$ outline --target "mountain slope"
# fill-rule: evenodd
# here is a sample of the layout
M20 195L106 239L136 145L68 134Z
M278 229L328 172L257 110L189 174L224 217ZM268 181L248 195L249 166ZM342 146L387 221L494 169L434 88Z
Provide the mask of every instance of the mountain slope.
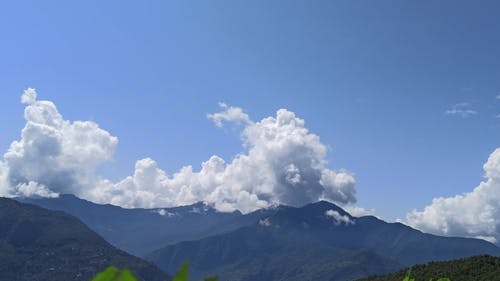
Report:
M433 262L423 265L419 265L411 267L411 277L418 281L423 280L427 281L431 279L435 280L446 277L453 281L487 281L500 280L500 258L484 255L443 262ZM357 280L359 281L402 281L408 269L408 268L396 273L384 276L376 276Z
M260 280L351 280L372 274L380 274L397 270L405 266L436 260L443 260L482 254L500 255L500 249L490 243L475 239L439 237L421 232L399 223L387 223L374 217L355 218L336 205L326 202L318 202L301 208L279 207L271 214L262 218L258 223L227 233L195 241L184 242L162 248L150 254L146 257L165 270L172 270L177 267L185 260L190 260L195 277L220 272L223 280L254 280L258 276Z
M148 258L155 262L160 268L173 270L186 260L190 260L192 275L195 280L207 275L219 274L221 280L244 281L258 280L267 281L282 280L293 281L316 280L352 280L360 277L382 272L389 273L401 268L396 262L378 256L372 252L364 250L347 250L308 241L290 241L286 239L282 240L274 235L270 235L264 228L256 229L245 227L229 234L216 236L196 241L188 241L164 248L151 254Z
M33 205L20 203L10 199L0 198L0 280L23 281L41 281L45 280L58 281L79 280L88 281L98 272L110 265L130 268L141 280L154 281L162 281L169 280L169 277L155 266L136 257L130 255L112 246L77 219L62 212L47 210Z
M179 207L159 209L127 209L112 205L100 205L76 197L72 195L62 195L58 198L41 198L37 199L25 198L17 198L18 201L37 205L49 209L63 211L78 218L113 245L130 253L140 256L164 246L182 241L199 239L239 228L240 227L258 221L263 211L243 216L240 212L222 213L202 203Z

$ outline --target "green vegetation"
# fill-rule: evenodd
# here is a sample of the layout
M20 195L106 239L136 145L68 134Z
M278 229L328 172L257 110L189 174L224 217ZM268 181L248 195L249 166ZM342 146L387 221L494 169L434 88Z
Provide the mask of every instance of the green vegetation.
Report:
M403 281L417 281L413 278L410 278L411 269L409 269L406 274L405 279L404 277ZM436 280L437 281L452 281L448 278L438 278L440 279ZM429 281L433 281L432 277Z
M114 266L110 266L102 272L97 274L91 281L138 281L128 269L120 270ZM186 261L182 266L177 272L172 281L188 281L189 273L189 265ZM411 269L407 271L405 278L404 277L403 281L417 281L413 278L410 278ZM204 281L218 281L218 277L216 276L204 278ZM441 278L435 281L452 281L448 278ZM433 281L432 277L429 281Z
M93 281L138 281L136 277L134 277L130 270L126 269L120 271L119 269L113 266L111 266L102 272L97 274L92 280Z
M113 266L111 266L99 273L91 281L138 281L138 279L127 269L120 270ZM177 272L172 281L188 281L189 273L189 265L186 261L181 268ZM211 276L213 277L208 277L203 280L205 281L218 281L218 276Z
M63 281L76 280L91 280L96 273L111 265L121 268L129 268L140 280L155 281L171 280L171 277L150 263L128 254L115 248L77 219L62 212L48 210L28 204L23 204L10 199L0 198L0 280L30 281L37 280Z
M428 280L437 281L487 281L500 280L500 257L496 257L484 255L443 262L433 262L422 265L416 265L411 268L411 279L409 275L409 269L405 269L395 273L383 276L376 276L360 279L357 281L430 281Z
M186 281L188 280L189 272L189 265L186 261L183 265L177 272L173 279L173 281Z

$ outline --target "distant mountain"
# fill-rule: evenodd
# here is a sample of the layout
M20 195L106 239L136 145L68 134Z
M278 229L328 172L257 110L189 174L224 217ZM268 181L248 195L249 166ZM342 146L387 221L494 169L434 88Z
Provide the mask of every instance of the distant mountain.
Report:
M491 281L500 280L500 258L484 255L443 262L433 262L423 265L419 265L411 267L411 277L418 281L427 281L431 279L436 280L439 278L450 278L451 281ZM378 276L361 279L357 281L402 281L409 268L408 268L395 273L384 276Z
M163 281L170 280L166 274L153 265L149 263L115 248L77 219L62 212L49 210L33 205L20 203L10 199L0 198L0 280L19 281L70 281L75 280L88 281L97 273L110 265L130 268L141 280L154 281Z
M405 266L432 261L445 260L482 254L500 255L500 249L486 241L474 239L441 237L423 233L399 223L388 223L371 216L355 218L334 204L322 201L299 208L287 207L280 207L260 219L257 223L226 233L194 241L184 242L162 248L148 255L147 258L163 269L173 271L185 260L189 260L195 277L219 273L223 280L239 281L254 280L270 281L277 280L297 281L314 280L324 280L347 281L375 274L382 274L395 271Z
M172 208L146 209L127 209L108 204L104 205L96 204L76 197L72 195L62 195L58 198L41 198L37 199L27 198L17 198L18 201L37 205L49 209L63 211L80 219L88 226L102 236L109 242L117 247L135 255L141 256L152 251L164 246L182 241L199 239L232 230L258 221L260 217L266 214L264 210L243 216L240 212L226 213L218 212L213 208L202 203L197 203L192 205Z

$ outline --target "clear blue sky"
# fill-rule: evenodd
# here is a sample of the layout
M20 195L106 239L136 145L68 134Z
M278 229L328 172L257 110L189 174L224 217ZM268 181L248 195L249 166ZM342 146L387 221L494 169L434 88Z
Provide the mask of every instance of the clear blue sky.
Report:
M230 130L216 128L205 114L217 111L219 100L243 108L254 120L273 115L279 107L291 110L306 121L307 127L331 148L328 158L332 169L344 168L356 174L359 206L377 209L377 214L387 219L402 218L408 211L425 206L435 197L453 195L472 190L483 179L483 166L491 152L500 144L500 99L495 99L500 93L500 3L496 1L79 1L14 1L0 5L0 121L0 150L5 151L13 140L18 139L24 123L20 95L26 87L36 87L40 99L52 100L67 120L92 120L120 139L114 162L99 171L114 180L130 174L137 159L151 156L170 174L191 163L196 169L214 153L228 159L242 150L238 135ZM444 113L458 103L469 103L465 108L477 112L466 117Z

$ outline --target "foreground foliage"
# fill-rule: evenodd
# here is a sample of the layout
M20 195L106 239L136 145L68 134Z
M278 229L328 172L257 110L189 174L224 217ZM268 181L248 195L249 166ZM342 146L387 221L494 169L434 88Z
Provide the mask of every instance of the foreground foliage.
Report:
M92 281L138 281L128 269L120 270L113 266L111 266L102 272L97 274Z
M128 269L120 270L114 266L110 266L102 272L98 273L91 281L139 281ZM186 261L181 268L177 272L172 281L188 281L189 273L189 265ZM213 277L208 277L203 280L205 281L218 281L218 276L211 276Z

